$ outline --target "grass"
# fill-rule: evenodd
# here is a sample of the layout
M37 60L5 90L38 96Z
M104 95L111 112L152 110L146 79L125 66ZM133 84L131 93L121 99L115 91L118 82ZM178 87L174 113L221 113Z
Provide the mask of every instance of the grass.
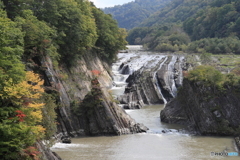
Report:
M213 55L214 58L218 60L218 65L224 66L228 66L228 68L233 68L240 64L240 55Z

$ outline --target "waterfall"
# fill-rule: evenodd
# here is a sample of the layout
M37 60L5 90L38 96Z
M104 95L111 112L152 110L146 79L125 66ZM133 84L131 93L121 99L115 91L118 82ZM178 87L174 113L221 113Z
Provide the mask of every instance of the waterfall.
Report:
M174 73L174 64L175 64L177 60L177 56L172 56L172 58L169 64L168 65L167 74L168 72L168 79L169 85L171 92L172 96L175 97L176 97L177 91L176 84L175 86Z
M183 73L182 66L181 66L183 63L184 57L183 56L179 58L179 64L178 69L179 67L179 73L178 77L179 81L179 85L182 85L183 79Z
M142 52L136 53L119 53L117 62L113 64L112 69L114 76L113 88L111 90L116 97L120 97L121 101L129 101L128 104L135 103L139 103L143 107L142 103L144 100L146 104L156 103L156 101L161 99L165 104L172 98L176 97L177 93L177 87L181 86L182 80L182 64L184 57L175 55L158 54L147 52ZM126 80L128 77L131 82L127 89L125 90L126 84L127 86ZM146 79L146 76L151 79L151 82ZM147 81L143 81L144 78ZM126 92L126 94L123 93Z
M161 95L165 105L167 102L167 101L164 97L162 93L161 88L159 85L157 77L157 71L161 69L163 64L166 62L167 58L168 57L163 57L165 58L163 62L161 63L159 67L154 74L153 80L154 80L160 95Z

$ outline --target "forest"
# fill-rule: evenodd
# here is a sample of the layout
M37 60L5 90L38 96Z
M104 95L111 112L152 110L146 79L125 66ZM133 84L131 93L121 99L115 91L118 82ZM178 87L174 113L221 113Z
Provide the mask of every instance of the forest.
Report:
M127 39L130 44L142 44L147 48L151 50L165 52L177 52L200 53L225 54L240 54L240 44L239 37L240 39L239 25L240 21L239 17L240 13L240 2L236 0L194 0L190 1L186 0L174 0L165 7L154 13L137 27L129 31Z
M76 65L76 61L85 55L94 52L105 61L109 63L113 62L116 57L117 51L125 48L127 43L125 39L127 35L125 29L119 29L116 21L110 15L104 14L104 12L97 8L90 2L86 0L50 0L46 1L40 0L2 0L0 3L0 98L0 160L11 159L38 159L41 155L36 146L35 143L42 140L49 148L52 144L51 137L56 133L56 108L59 107L58 94L55 90L50 87L46 87L42 74L45 68L38 65L38 60L47 55L53 60L54 67L58 68L60 64L70 67Z
M107 14L111 14L112 15L114 19L116 19L120 28L125 28L128 30L133 29L133 28L138 26L146 19L155 12L162 8L164 8L166 5L167 4L173 0L136 0L132 2L131 2L121 5L117 5L113 7L109 7L101 9Z

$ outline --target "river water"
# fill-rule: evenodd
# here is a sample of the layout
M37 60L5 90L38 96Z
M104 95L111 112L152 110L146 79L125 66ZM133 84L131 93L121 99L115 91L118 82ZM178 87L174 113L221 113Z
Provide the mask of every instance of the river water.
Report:
M236 147L232 137L212 137L194 136L189 134L184 130L184 126L168 124L160 122L160 112L164 107L164 105L153 105L151 106L146 106L139 110L126 110L127 113L139 123L142 123L149 128L149 132L145 133L116 136L87 137L73 138L71 144L56 143L51 149L61 156L65 160L197 160L226 159L235 160L240 159L240 157L220 156L211 156L211 152L237 152ZM113 64L113 69L115 76L115 87L112 88L112 92L116 95L123 94L125 84L124 81L127 77L126 75L122 75L117 72L117 67L120 63L120 62ZM162 130L169 131L163 134Z

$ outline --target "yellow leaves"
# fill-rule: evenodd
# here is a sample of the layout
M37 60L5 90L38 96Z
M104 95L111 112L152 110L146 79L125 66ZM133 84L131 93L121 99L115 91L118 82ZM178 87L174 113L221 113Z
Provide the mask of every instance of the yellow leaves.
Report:
M23 110L26 115L24 122L25 125L31 127L32 132L33 132L37 135L42 134L45 130L42 126L36 125L42 122L42 117L43 119L42 112L42 108L43 108L45 104L40 102L39 102L41 97L44 92L44 89L42 88L44 81L39 78L38 74L33 73L32 71L27 71L26 74L24 81L21 82L17 84L14 84L12 80L6 81L3 90L2 97L11 101L11 103L15 105L22 110Z
M3 98L8 99L8 98L12 100L12 102L18 105L22 104L24 101L24 97L26 97L32 101L36 100L34 99L39 99L44 91L45 90L41 87L43 84L43 80L40 79L38 75L33 73L32 71L28 71L26 74L25 80L17 84L13 84L11 78L10 80L5 82L5 86L3 90Z
M31 103L27 106L30 108L38 109L43 107L45 104L43 103L38 103L32 102L34 103Z
M34 110L36 111L31 111L29 116L30 116L32 121L37 122L41 122L42 120L42 111L40 110Z
M31 71L28 71L26 74L25 85L27 85L28 88L30 89L32 98L39 98L44 91L44 89L42 88L44 81L39 78L39 76ZM27 84L26 83L27 81Z
M43 126L39 125L38 125L35 127L37 131L42 132L44 132L46 130Z
M33 127L32 126L32 130L35 135L40 138L41 137L44 135L46 129L42 126L41 125L37 125Z

